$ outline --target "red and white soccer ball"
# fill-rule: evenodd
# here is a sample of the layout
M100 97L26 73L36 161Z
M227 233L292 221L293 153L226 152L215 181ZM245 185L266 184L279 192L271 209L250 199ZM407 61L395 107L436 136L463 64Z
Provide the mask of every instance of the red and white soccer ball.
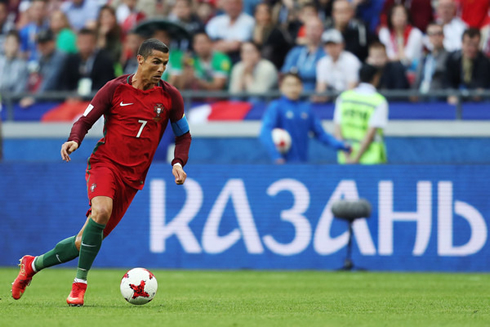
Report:
M128 302L135 305L141 305L145 304L149 302L153 299L157 292L158 284L156 279L154 275L148 270L144 268L133 268L127 272L122 278L120 285L120 290L122 295L126 300Z
M291 137L289 133L284 129L278 128L274 128L272 131L272 138L274 145L275 143L276 148L281 154L285 154L290 150L291 146Z

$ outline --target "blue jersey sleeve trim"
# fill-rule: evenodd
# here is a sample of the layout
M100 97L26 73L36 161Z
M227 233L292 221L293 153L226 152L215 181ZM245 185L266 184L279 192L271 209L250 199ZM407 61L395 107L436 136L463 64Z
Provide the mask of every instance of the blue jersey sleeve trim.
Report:
M185 115L182 118L176 122L172 122L171 125L174 135L177 137L184 135L185 133L189 132L189 126L186 118Z

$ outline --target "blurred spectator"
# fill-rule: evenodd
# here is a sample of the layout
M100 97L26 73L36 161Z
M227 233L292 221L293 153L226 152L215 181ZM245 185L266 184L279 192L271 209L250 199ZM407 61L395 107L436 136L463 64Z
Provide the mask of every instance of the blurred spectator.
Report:
M294 40L285 28L281 27L277 27L272 23L271 8L266 4L262 3L256 6L255 15L255 22L256 22L253 33L253 42L261 48L262 57L272 62L278 70L284 65L284 60L287 53L293 46Z
M325 25L327 29L334 28L341 32L343 36L345 44L345 50L350 52L357 56L363 62L367 56L368 46L375 38L370 32L365 23L354 18L355 11L351 3L347 0L335 0L333 3L332 18L326 20Z
M193 12L191 0L176 0L168 19L173 22L180 23L189 32L191 36L200 31L204 30L204 25L198 16Z
M185 60L183 87L185 89L214 91L226 89L226 86L230 72L231 64L230 58L226 54L213 50L213 45L211 40L207 34L203 32L199 32L193 36L193 44L194 54L192 57Z
M381 70L381 76L377 85L376 88L382 90L389 90L408 89L410 85L407 78L405 67L398 61L390 61L387 55L385 45L380 42L373 42L369 47L369 55L365 62Z
M97 47L104 50L110 55L111 59L114 63L119 63L121 58L122 50L122 33L121 28L117 22L115 11L113 7L107 5L101 7L97 20L97 25L96 29L97 33Z
M490 16L489 19L488 23L483 26L480 31L481 35L480 48L485 55L490 58Z
M134 74L136 71L138 66L137 55L138 50L141 44L144 40L142 36L134 32L130 32L126 37L124 41L123 49L123 53L121 63L122 61L123 74Z
M66 53L75 53L78 51L76 47L76 34L72 31L67 18L65 14L60 10L55 10L51 16L50 24L50 28L56 36L56 45L57 49Z
M261 58L259 47L252 42L244 42L241 47L241 61L234 65L232 70L229 88L230 93L237 93L246 92L256 94L264 94L274 89L277 85L278 73L274 65L270 61Z
M464 31L462 41L462 49L454 52L450 54L446 63L446 77L447 87L457 90L482 90L490 87L490 63L488 58L479 50L480 36L479 30L474 28L470 28ZM453 104L457 102L457 98L453 96L448 98L448 102Z
M383 27L379 32L379 39L386 47L387 54L390 60L395 61L401 61L408 69L413 63L417 63L418 59L421 57L423 48L423 34L419 29L410 25L408 13L407 9L402 5L395 5L390 10L388 18L388 27Z
M18 34L14 29L13 31L8 32L5 38L4 47L4 51L0 55L0 93L3 94L7 93L12 94L20 93L26 91L28 74L28 69L26 60L21 56L20 49L20 38Z
M489 17L490 1L486 0L472 0L468 1L460 1L459 3L461 11L461 19L470 27L478 28L482 28L488 19Z
M70 24L75 31L77 31L85 27L91 28L95 28L100 6L98 0L68 0L62 3L61 9L66 15Z
M257 4L258 6L261 2L262 4L262 0L243 0L244 4L244 12L249 15L253 15L255 11Z
M296 14L299 8L298 2L293 0L273 0L269 2L271 2L272 12L272 20L275 25L284 26L288 25L288 23L298 18ZM299 25L298 28L299 30Z
M444 35L442 25L435 23L430 23L427 28L427 34L432 50L423 57L418 66L415 81L412 88L419 90L422 93L427 93L433 90L440 90L445 87L446 63L449 53L444 48L443 41L444 43Z
M296 36L296 44L300 45L304 45L307 41L305 35L305 23L311 19L319 18L319 13L316 4L312 2L308 2L304 4L303 4L300 9L299 11L298 18L301 25Z
M428 25L434 19L433 14L433 10L431 1L427 0L386 0L383 7L382 12L380 16L380 22L381 26L388 26L389 17L389 12L394 5L402 5L409 11L409 15L412 19L411 21L412 25L419 29L420 31L425 32Z
M43 30L37 36L37 45L40 56L39 65L37 70L30 73L29 77L28 88L29 92L34 93L41 93L49 91L55 91L60 89L59 81L66 54L58 50L57 51L54 33L50 30ZM20 100L21 107L30 107L34 102L34 98L30 97L26 97Z
M87 28L83 28L78 32L77 39L77 47L80 51L75 54L70 54L65 61L60 78L60 85L63 90L68 90L72 91L77 90L82 95L86 95L101 88L104 84L115 77L114 72L114 63L111 59L109 54L102 50L97 49L97 41L96 32Z
M9 15L8 4L9 3L4 2L0 2L0 49L3 49L3 45L8 32L14 29L15 29L15 23L14 25L13 15Z
M27 11L27 15L30 22L22 28L19 33L21 40L21 50L23 54L28 60L29 63L35 65L39 57L38 55L36 41L36 36L40 31L48 29L49 26L46 14L46 0L33 0L30 5Z
M195 11L197 16L202 22L202 23L206 25L215 15L216 13L216 9L214 5L210 2L208 1L197 1L197 7Z
M138 0L123 0L117 7L115 15L116 15L119 26L120 24L123 35L125 35L138 24L138 23L146 18L146 14L137 7Z
M275 163L282 164L286 162L306 162L308 157L309 134L312 133L317 140L338 150L350 150L348 146L331 135L325 132L320 121L314 114L311 108L311 103L306 101L301 101L300 97L303 89L301 79L297 74L288 73L283 76L280 88L282 95L280 99L271 102L265 112L262 119L262 126L260 134L260 140L266 147L269 152L272 159ZM272 129L279 128L286 130L291 135L291 147L287 153L282 154L277 150L272 139Z
M344 50L344 41L341 33L335 29L331 29L324 32L321 39L324 43L324 49L327 55L319 60L317 67L317 77L316 92L321 93L328 90L340 92L353 88L357 85L359 77L358 76L361 63L357 57L351 53ZM316 96L312 100L321 102L328 101L328 97Z
M376 33L377 29L380 24L380 16L386 0L353 0L351 3L354 8L356 13L356 17L362 21L365 22L368 28L369 32Z
M253 17L247 14L242 12L243 8L242 0L223 0L223 9L225 13L211 19L206 26L206 31L210 38L214 41L214 50L228 54L233 62L237 62L239 58L240 43L251 40L255 22Z
M20 12L19 14L20 8L19 10L21 0L9 0L8 2L7 0L8 6L8 14L9 18L8 19L12 21L16 24L16 28L19 29L19 26L17 25L20 18Z
M437 21L443 25L444 35L444 46L446 50L450 52L461 49L461 42L463 33L467 27L467 26L460 18L456 16L456 11L457 9L454 0L438 0L437 9Z
M153 34L152 37L159 40L171 48L169 57L169 61L163 74L162 79L173 85L177 86L181 85L182 81L183 67L184 53L180 48L171 46L172 42L171 34L166 30L156 29Z
M316 84L316 67L318 62L325 54L325 53L322 47L321 39L323 31L323 25L320 19L316 18L311 20L306 23L306 35L307 43L303 46L297 46L290 50L287 55L281 71L283 73L293 72L298 74L302 80L302 86L307 91L314 91Z

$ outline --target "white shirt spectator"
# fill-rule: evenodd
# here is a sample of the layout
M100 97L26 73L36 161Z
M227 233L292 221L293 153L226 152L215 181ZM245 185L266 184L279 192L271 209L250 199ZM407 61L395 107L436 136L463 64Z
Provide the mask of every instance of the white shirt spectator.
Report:
M418 60L422 56L423 44L423 35L421 31L417 28L413 27L410 32L408 38L404 47L404 51L405 57L407 62L402 62L407 66L411 64L413 60ZM386 50L388 57L392 60L396 60L399 56L395 42L388 28L384 27L379 30L379 40L386 46Z
M443 26L444 38L443 44L445 49L449 52L460 50L462 45L462 36L464 32L468 27L459 17L456 17L451 20L451 22Z
M240 41L242 42L250 40L252 38L255 22L254 18L247 14L241 13L234 24L230 26L230 17L227 15L220 15L215 17L210 20L206 26L206 33L214 40L236 41Z
M240 90L240 80L244 73L245 66L242 61L235 64L232 70L229 88L230 93L238 93L243 91L256 94L263 94L268 92L274 88L277 84L278 78L278 74L277 70L273 64L269 60L261 59L257 64L253 71L253 83L249 86L245 86L245 90Z
M316 68L317 82L325 83L330 87L337 91L343 91L347 89L350 84L359 82L359 70L361 66L361 63L357 57L348 51L342 51L337 61L335 64L330 56L325 56L319 60Z
M372 127L384 129L388 122L388 104L385 100L377 107L371 116L369 122L369 126ZM368 83L360 83L358 87L354 90L357 92L363 94L369 95L377 93L376 88L372 85ZM337 97L334 113L334 122L340 125L341 121L341 113L340 106L342 101L341 97Z
M99 12L100 6L98 0L84 0L80 3L76 4L71 1L67 1L61 4L61 9L66 15L71 26L77 31L87 26L88 23L92 23L95 24Z

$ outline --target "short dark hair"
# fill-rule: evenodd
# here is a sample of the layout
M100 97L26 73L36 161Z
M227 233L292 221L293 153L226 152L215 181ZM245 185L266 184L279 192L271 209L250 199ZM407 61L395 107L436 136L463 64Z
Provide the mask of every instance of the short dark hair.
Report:
M146 59L149 55L151 55L153 50L156 50L165 53L169 53L169 47L159 40L155 38L151 38L144 41L139 48L138 52L137 54L142 56Z
M283 81L288 77L292 77L296 79L301 83L303 82L302 79L299 74L293 71L291 71L284 74L281 79L281 83Z
M477 28L467 28L464 32L462 36L462 41L466 35L467 36L470 38L479 37L480 39L481 35L480 30Z
M371 83L376 75L379 71L379 69L372 65L368 64L363 64L359 71L359 78L360 82L367 83Z
M382 49L386 51L386 47L384 43L377 41L375 41L371 43L368 47L370 49L382 48Z
M90 35L95 37L97 36L96 32L92 29L88 28L83 28L79 30L78 35Z

